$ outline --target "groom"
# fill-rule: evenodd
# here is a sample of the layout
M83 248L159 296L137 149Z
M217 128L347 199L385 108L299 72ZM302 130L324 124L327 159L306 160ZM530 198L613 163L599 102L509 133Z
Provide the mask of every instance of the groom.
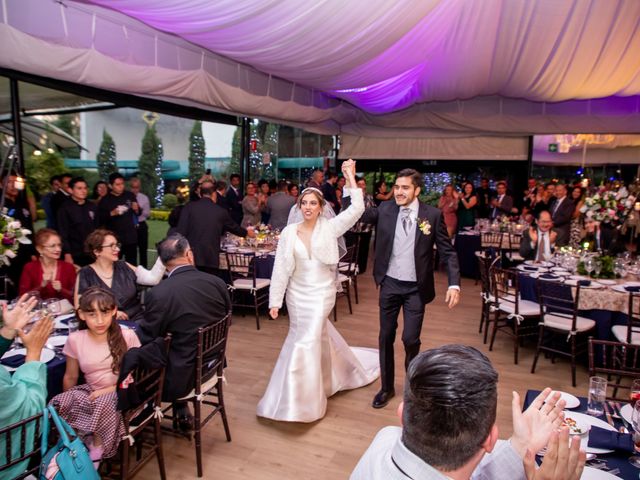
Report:
M460 277L457 255L448 236L441 211L417 200L423 185L421 174L414 169L402 169L397 175L393 189L394 200L384 201L376 208L367 209L360 221L376 225L376 244L373 276L379 288L380 325L379 344L382 389L375 396L372 404L374 408L384 408L395 394L394 383L394 345L400 309L403 308L404 326L402 336L405 352L405 370L420 350L420 334L426 305L435 298L433 267L434 245L438 248L440 258L447 266L449 287L444 300L451 309L458 303L460 295ZM345 199L343 207L348 207L350 199Z

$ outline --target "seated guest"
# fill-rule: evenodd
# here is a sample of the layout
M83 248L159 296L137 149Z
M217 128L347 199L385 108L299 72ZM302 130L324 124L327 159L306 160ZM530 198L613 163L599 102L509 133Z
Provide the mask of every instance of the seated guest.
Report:
M116 319L118 308L114 294L105 288L91 287L81 297L77 312L79 320L79 330L71 333L62 351L66 356L66 368L63 381L64 392L54 397L51 401L60 414L82 439L90 453L92 460L96 461L115 455L125 431L121 415L116 409L117 403L116 388L120 366L125 353L131 348L141 346L138 338L132 329L122 329ZM78 385L81 371L87 383Z
M295 204L295 199L287 193L288 184L283 179L278 182L276 193L268 197L266 205L266 210L269 215L269 221L272 228L275 229L282 230L287 224L288 216L292 206Z
M585 218L584 222L585 226L584 234L580 240L580 246L592 252L602 251L610 255L615 255L625 251L624 241L621 239L620 232L617 228L609 226L604 228L601 227L600 223L592 218Z
M525 412L521 412L520 397L514 391L512 403L513 434L509 441L498 441L498 428L496 424L498 374L487 357L474 348L460 345L446 345L419 354L409 365L404 390L404 402L399 409L402 427L386 426L376 436L351 475L351 480L462 479L477 478L515 480L525 478L523 460L531 461L530 452L536 452L546 446L553 432L559 428L563 419L564 402L557 393L550 397L550 388L542 392ZM572 445L574 455L578 458L579 441ZM582 451L580 461L584 465L586 455ZM565 428L564 439L569 436Z
M526 260L534 260L540 262L545 261L551 257L554 249L557 235L556 232L551 230L553 224L551 220L551 215L546 211L542 211L539 215L536 223L537 227L533 226L523 233L520 245L519 254Z
M8 311L5 304L3 308L3 324L0 330L0 358L8 350L17 334L20 338L26 350L25 362L11 374L0 365L0 429L1 429L42 412L47 399L47 372L46 365L40 361L41 351L48 339L53 327L53 321L47 317L36 323L29 333L23 333L22 328L26 325L37 302L36 298L32 297L28 300L24 294L12 310ZM0 467L20 457L21 440L36 450L40 448L40 441L34 438L35 424L31 423L26 430L25 438L21 439L23 433L17 430L12 437L10 449L5 448L5 438L2 438L2 448L0 448ZM26 470L28 460L16 464L0 474L2 478L15 478Z
M197 270L194 265L194 255L187 239L179 234L173 234L158 244L158 256L166 267L168 272L167 279L146 293L144 319L138 325L137 333L143 343L147 343L170 332L172 336L162 400L171 402L186 395L194 388L195 364L198 328L206 326L226 315L231 310L231 302L225 282L215 276ZM187 404L176 406L176 414L182 427L187 427L190 422Z
M34 241L36 250L39 254L38 258L26 264L22 272L19 285L19 294L21 295L30 291L38 291L41 299L63 298L73 302L73 291L76 279L76 271L73 265L60 259L62 248L62 242L60 237L54 230L43 228L36 233Z
M84 249L94 258L94 262L79 271L76 283L74 302L77 308L79 304L78 300L88 288L98 286L110 290L115 296L118 306L117 319L137 321L142 318L142 308L139 298L137 285L155 285L160 281L164 273L164 267L158 260L151 271L147 270L140 266L135 267L123 260L118 260L121 246L113 232L101 228L91 233L87 238Z
M85 266L92 262L91 257L84 252L84 243L88 235L98 227L97 207L94 203L87 201L88 189L86 181L81 177L76 177L69 182L71 194L59 207L57 217L58 232L63 240L63 251L65 255L65 261L81 266Z

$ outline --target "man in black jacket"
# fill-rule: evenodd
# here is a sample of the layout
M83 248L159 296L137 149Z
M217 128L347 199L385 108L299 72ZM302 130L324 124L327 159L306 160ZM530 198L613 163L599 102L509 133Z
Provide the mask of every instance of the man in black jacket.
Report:
M248 236L254 237L253 229L244 229L231 219L229 212L216 204L217 195L215 183L206 179L201 185L200 191L201 199L188 203L181 212L177 230L180 234L184 235L192 246L195 258L195 265L199 270L216 275L221 276L218 268L219 264L220 242L222 235L227 231L242 237Z
M93 203L86 200L88 193L88 187L86 181L81 177L75 177L69 184L71 191L71 197L60 206L57 216L58 231L63 243L63 252L66 261L83 267L93 262L92 257L84 251L84 243L89 234L95 230L98 224L97 211L97 206Z
M420 350L420 337L426 305L435 299L433 260L435 245L447 269L449 286L445 296L445 301L451 309L458 303L460 295L460 276L457 255L447 234L441 211L419 201L418 197L423 186L422 175L413 169L405 169L398 172L394 186L394 200L382 202L379 207L367 209L359 221L376 225L376 244L373 276L379 287L380 327L379 341L381 374L381 389L376 395L371 406L375 408L383 408L395 394L394 383L394 345L400 310L403 310L404 324L402 338L405 350L405 369ZM344 196L343 208L350 206L350 197Z
M563 184L558 184L555 188L555 200L551 205L551 211L550 211L553 223L553 228L557 235L557 246L559 247L568 245L570 238L570 224L575 208L575 204L567 195L567 187Z
M242 223L243 212L241 203L243 199L243 196L239 189L240 185L240 175L236 174L232 174L229 179L230 184L225 197L225 203L233 220L238 224Z
M121 254L127 262L133 265L137 265L137 251L138 247L137 224L140 211L135 195L129 191L125 191L125 184L124 177L118 173L112 173L109 177L109 182L110 192L100 202L98 208L99 220L99 224L114 232L122 245L121 250Z
M231 303L226 284L219 278L197 270L194 266L194 253L186 238L179 234L173 234L158 244L158 255L167 269L168 278L146 293L144 319L138 323L137 333L142 343L147 343L168 333L172 334L163 395L163 401L172 402L184 396L194 388L197 330L222 318L231 310ZM178 406L176 414L183 417L188 416L188 407L183 404Z

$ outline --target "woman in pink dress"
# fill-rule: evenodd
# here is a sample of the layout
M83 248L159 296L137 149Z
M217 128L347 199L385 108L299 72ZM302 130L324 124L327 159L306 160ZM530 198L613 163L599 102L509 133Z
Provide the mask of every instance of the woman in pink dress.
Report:
M457 213L459 198L458 192L455 191L453 185L449 184L445 186L443 193L438 202L438 207L442 212L449 237L453 237L457 230Z

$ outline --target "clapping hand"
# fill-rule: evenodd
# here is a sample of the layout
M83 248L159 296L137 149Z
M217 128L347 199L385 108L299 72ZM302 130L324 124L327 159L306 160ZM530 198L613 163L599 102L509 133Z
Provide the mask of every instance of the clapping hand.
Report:
M355 160L350 159L342 163L341 169L344 176L346 180L346 188L356 188L355 176L356 168Z
M536 470L535 456L535 452L528 448L524 461L524 467L527 480L577 480L581 477L586 461L586 453L580 449L581 443L579 437L575 436L569 440L569 428L563 427L560 432L554 430L551 434L544 459L540 468Z
M563 411L566 402L560 399L560 392L555 392L552 396L550 387L543 390L523 413L519 394L514 391L512 402L513 434L511 438L511 445L524 460L527 449L536 452L546 446L552 433L560 427L564 417Z
M37 322L33 328L28 333L24 333L22 330L18 330L18 334L24 345L27 351L25 358L25 362L35 361L39 361L42 349L46 343L53 329L53 321L50 316L46 316Z
M38 302L37 298L28 294L23 294L10 312L8 309L6 303L2 306L3 316L2 314L3 326L0 332L2 336L8 339L12 339L16 336L16 331L21 330L28 322L30 318L30 314Z

